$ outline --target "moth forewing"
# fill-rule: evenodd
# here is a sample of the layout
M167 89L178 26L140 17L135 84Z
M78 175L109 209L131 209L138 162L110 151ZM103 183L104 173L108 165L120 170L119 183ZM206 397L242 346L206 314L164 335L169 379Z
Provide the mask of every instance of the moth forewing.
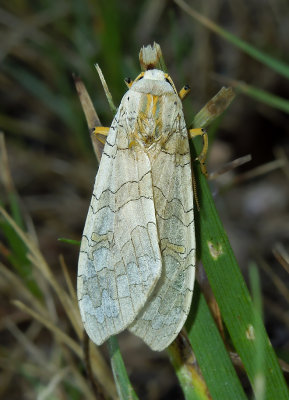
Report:
M79 261L78 293L81 315L88 334L95 343L100 344L110 336L127 328L140 337L154 350L162 350L172 342L182 328L190 308L194 281L195 250L192 177L188 137L181 103L173 83L168 75L158 70L150 70L138 76L123 98L109 132L95 183L93 194L84 230Z
M125 102L126 96L121 103L110 129L95 182L93 193L84 229L79 258L78 283L78 297L81 315L86 330L91 339L97 344L101 344L109 337L125 329L135 318L147 300L161 273L161 257L159 247L154 204L153 199L151 166L147 154L140 151L135 153L129 145L130 141L126 126L130 111L130 107Z
M194 284L195 260L195 244L193 198L191 164L188 136L181 103L176 93L163 94L158 100L161 112L159 124L156 120L162 141L152 160L152 175L154 202L162 262L162 273L157 285L144 307L132 324L129 329L144 340L153 350L161 350L167 347L174 339L181 329L189 312ZM147 111L147 119L152 118L153 109ZM155 86L155 93L159 90L157 80Z

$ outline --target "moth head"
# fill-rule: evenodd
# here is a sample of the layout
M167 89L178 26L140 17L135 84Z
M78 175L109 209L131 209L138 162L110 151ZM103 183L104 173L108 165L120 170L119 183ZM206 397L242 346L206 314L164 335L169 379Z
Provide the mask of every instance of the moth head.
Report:
M160 70L155 69L151 69L141 73L134 81L131 87L131 90L142 93L148 93L154 95L162 95L172 93L178 94L177 93L175 86L172 80L168 74Z

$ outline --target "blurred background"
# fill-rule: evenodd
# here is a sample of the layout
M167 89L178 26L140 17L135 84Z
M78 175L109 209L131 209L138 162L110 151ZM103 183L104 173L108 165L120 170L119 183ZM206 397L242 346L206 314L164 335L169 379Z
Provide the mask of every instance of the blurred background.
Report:
M141 46L157 41L161 46L168 70L178 89L188 83L191 87L191 94L184 104L186 118L189 124L194 115L224 85L232 85L238 94L231 106L214 124L210 132L212 138L208 163L209 172L213 172L228 162L251 153L252 161L219 177L210 183L225 227L245 277L253 261L260 269L265 323L273 345L280 357L289 362L288 274L280 263L280 254L289 254L289 114L289 23L289 4L283 0L252 0L248 2L225 0L187 1L190 6L229 32L275 60L283 61L288 69L283 75L205 27L182 10L175 2L166 0L129 1L105 0L64 0L52 1L2 0L0 7L0 100L0 127L5 138L8 160L1 144L1 203L10 214L19 216L19 222L37 239L40 249L59 284L65 284L58 257L63 256L74 287L76 283L78 246L57 241L61 237L80 240L90 199L97 167L85 120L72 78L73 72L83 80L104 126L109 126L112 116L94 65L99 63L117 105L126 90L123 78L136 76L139 72L138 54ZM56 339L40 324L33 322L28 315L11 304L11 300L23 297L7 277L0 280L0 367L4 370L0 382L0 397L4 399L73 399L86 398L78 386L73 388L68 374L57 381L51 393L43 393L63 362L57 354ZM123 335L120 342L129 373L137 391L143 399L177 399L182 397L172 369L164 354L152 353L133 336ZM1 219L0 256L3 263L33 290L33 275L24 251ZM47 303L51 302L59 325L66 332L71 332L71 327L54 297L53 290L45 292ZM17 198L17 209L11 199Z

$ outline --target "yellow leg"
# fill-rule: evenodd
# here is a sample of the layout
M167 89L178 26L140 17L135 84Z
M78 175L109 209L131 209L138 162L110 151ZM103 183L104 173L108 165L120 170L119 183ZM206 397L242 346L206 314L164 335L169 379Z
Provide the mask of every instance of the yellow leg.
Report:
M105 139L102 137L100 136L107 136L110 128L108 127L104 127L98 126L97 128L96 126L92 132L102 144L105 144Z
M185 100L183 99L190 93L191 89L189 85L185 85L179 92L178 94L181 100Z
M125 78L125 83L128 88L129 90L132 85L134 81L130 78Z
M189 132L189 136L190 138L194 138L197 136L202 136L203 140L203 148L200 154L196 159L199 160L202 173L207 177L208 175L205 163L207 153L208 149L208 136L205 130L201 128L198 128L194 129L190 129Z

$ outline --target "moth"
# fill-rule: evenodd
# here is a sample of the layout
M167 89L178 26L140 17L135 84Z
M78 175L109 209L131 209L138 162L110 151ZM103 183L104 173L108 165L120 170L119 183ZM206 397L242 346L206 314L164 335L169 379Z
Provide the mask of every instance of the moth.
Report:
M188 136L205 135L202 129L187 130L181 100L187 94L188 86L178 93L170 76L159 69L149 69L141 74L133 81L126 81L129 89L124 95L110 128L96 127L95 133L106 134L107 138L96 178L90 205L83 233L79 258L77 293L82 320L86 331L93 342L100 345L111 336L128 329L141 338L154 350L161 351L171 344L183 327L190 309L194 285L195 263L194 202L190 153ZM204 159L203 151L199 159Z

